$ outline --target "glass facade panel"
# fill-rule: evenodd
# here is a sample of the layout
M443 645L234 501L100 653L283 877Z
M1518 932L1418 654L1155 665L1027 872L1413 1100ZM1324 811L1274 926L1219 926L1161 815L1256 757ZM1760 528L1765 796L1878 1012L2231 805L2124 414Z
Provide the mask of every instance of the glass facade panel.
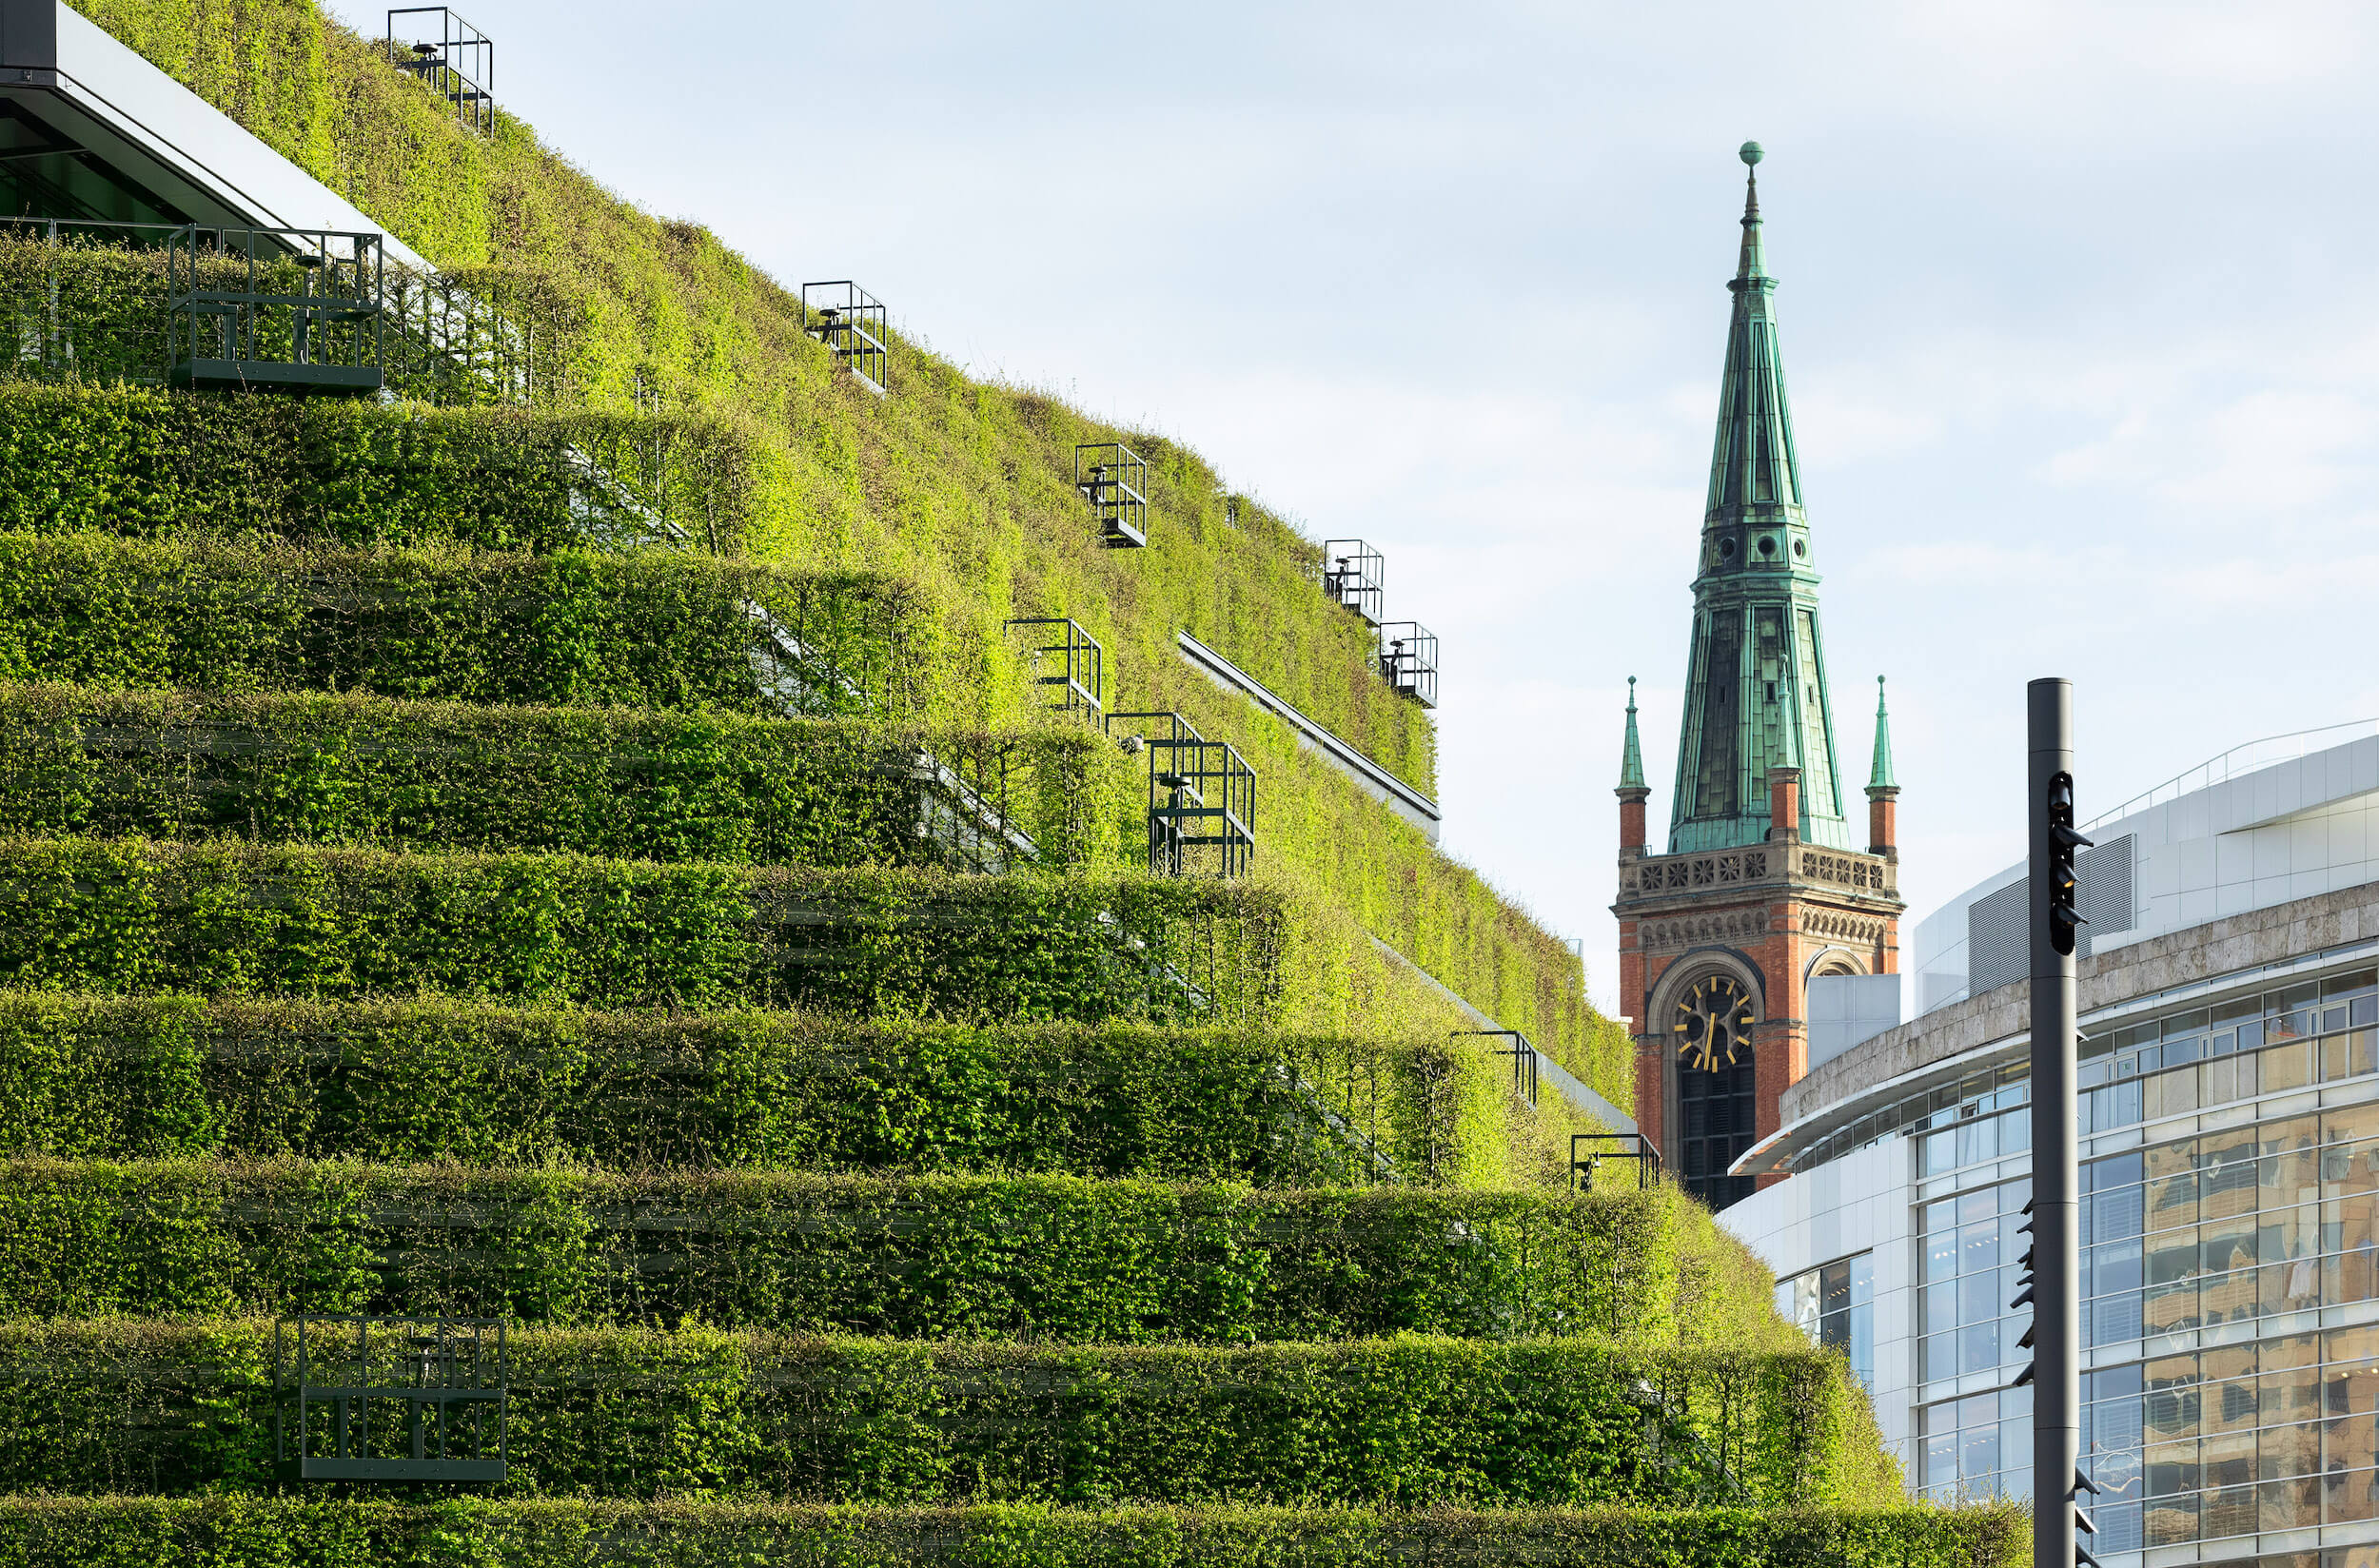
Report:
M1917 1377L1927 1382L2000 1371L2023 1352L2016 1343L2030 1322L2030 1308L2010 1309L2023 1241L2021 1210L2032 1195L2028 1179L1980 1186L1922 1208L1917 1247L1926 1264L1916 1311L1927 1333L1919 1344ZM2030 1484L2030 1439L2010 1436L2030 1429L2029 1389L2012 1389L1930 1405L1920 1417L1924 1495L1945 1500L2026 1492Z
M2192 1113L2170 1135L2083 1166L2080 1213L2085 1340L2096 1352L2132 1355L2084 1377L2083 1439L2102 1554L2379 1519L2379 1323L2206 1345L2264 1316L2379 1302L2379 1101L2204 1131ZM1917 1208L1919 1380L1932 1384L1917 1413L1920 1492L1937 1500L2030 1492L2028 1417L2005 1408L2016 1394L1963 1395L1941 1380L1995 1371L2012 1376L2024 1318L2005 1309L2018 1240L2011 1230L2030 1186L1977 1169L1975 1187ZM2278 988L2252 1001L2104 1032L2084 1043L2084 1114L2103 1130L2156 1116L2215 1110L2243 1097L2345 1081L2379 1069L2379 990L2366 970L2323 985ZM1929 1113L1947 1133L2002 1110L2005 1082ZM2310 1552L2299 1568L2379 1568L2376 1546Z
M1841 1350L1861 1385L1872 1389L1874 1379L1874 1281L1873 1253L1859 1253L1777 1283L1776 1306L1816 1343Z
M2372 970L2362 969L2312 986L2335 993L2307 997L2305 985L2281 988L2153 1022L2087 1032L2080 1043L2080 1125L2085 1135L2270 1092L2379 1071L2379 990ZM1921 1175L1942 1175L1984 1158L2028 1147L2029 1119L2016 1111L2029 1104L2028 1066L2019 1059L1944 1088L1927 1088L1872 1111L1795 1154L1790 1168L1804 1172L1893 1135L1916 1140Z

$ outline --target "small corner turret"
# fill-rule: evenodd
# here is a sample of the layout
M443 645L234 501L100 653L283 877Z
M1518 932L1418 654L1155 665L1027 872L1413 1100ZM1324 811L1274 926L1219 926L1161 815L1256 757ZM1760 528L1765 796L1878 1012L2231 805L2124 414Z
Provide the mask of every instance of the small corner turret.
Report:
M1646 804L1649 794L1642 768L1635 696L1636 676L1628 676L1629 691L1624 731L1622 775L1615 792L1621 803L1620 853L1622 858L1647 853Z
M1869 853L1897 862L1896 804L1899 792L1893 767L1888 713L1884 692L1885 676L1878 675L1878 696L1870 779L1865 791L1870 804Z

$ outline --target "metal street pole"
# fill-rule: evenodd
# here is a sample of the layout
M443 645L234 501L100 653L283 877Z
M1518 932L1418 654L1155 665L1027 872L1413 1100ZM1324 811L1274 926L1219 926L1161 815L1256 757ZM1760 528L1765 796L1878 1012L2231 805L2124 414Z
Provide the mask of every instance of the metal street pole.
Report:
M2034 1568L2075 1568L2075 1483L2079 1455L2078 1167L2076 1131L2076 891L2072 871L2077 839L2073 821L2071 685L2062 678L2042 678L2028 685L2028 747L2034 1290Z

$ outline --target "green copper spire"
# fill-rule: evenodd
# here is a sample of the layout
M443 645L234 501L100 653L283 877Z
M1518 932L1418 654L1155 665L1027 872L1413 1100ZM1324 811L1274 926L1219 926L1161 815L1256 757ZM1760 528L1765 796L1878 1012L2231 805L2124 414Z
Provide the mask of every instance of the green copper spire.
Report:
M1782 765L1800 769L1801 835L1810 842L1850 849L1827 696L1811 543L1805 517L1773 304L1777 282L1766 273L1755 171L1764 153L1756 142L1740 148L1748 178L1737 275L1728 283L1732 306L1695 594L1695 615L1671 832L1670 853L1760 842L1770 833L1768 771Z
M1712 513L1798 511L1801 499L1783 374L1778 350L1771 300L1777 282L1765 275L1755 167L1764 154L1757 142L1744 144L1740 155L1749 169L1738 272L1728 285L1735 298L1707 503Z
M1897 788L1892 762L1889 721L1884 691L1884 676L1878 675L1878 700L1875 723L1874 749L1869 790Z
M1629 676L1629 697L1626 713L1622 776L1619 787L1622 789L1645 787L1645 782L1640 745L1635 696L1636 676Z

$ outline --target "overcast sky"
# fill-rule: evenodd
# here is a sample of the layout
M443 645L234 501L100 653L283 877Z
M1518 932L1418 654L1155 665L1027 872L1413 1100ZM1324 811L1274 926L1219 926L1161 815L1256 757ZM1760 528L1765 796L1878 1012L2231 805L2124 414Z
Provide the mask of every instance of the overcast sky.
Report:
M2374 7L2345 5L980 5L472 0L464 13L499 41L498 98L605 183L656 212L702 222L782 280L855 276L942 354L1184 440L1315 536L1364 536L1386 552L1387 609L1442 637L1441 791L1447 846L1585 949L1596 997L1614 1009L1614 796L1625 677L1641 676L1657 844L1674 780L1677 711L1741 194L1740 142L1763 143L1762 208L1814 539L1844 772L1864 780L1875 674L1891 676L1908 923L2021 853L2022 685L2043 673L2075 679L2084 815L2255 737L2379 715L2373 478L2379 334L2371 316Z

